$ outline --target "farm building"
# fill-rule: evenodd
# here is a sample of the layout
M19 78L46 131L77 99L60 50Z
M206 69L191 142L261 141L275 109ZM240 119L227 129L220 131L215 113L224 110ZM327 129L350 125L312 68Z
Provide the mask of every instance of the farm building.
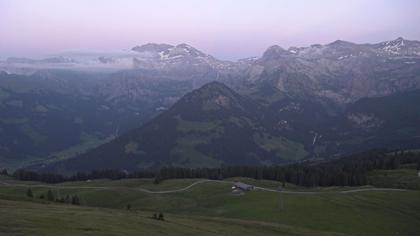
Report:
M249 191L254 189L254 186L250 185L240 182L235 182L232 187L232 189L236 189L244 191Z

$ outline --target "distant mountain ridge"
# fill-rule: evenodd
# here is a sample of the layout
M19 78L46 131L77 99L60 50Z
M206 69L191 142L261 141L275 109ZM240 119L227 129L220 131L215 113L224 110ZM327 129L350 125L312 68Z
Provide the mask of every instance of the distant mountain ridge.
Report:
M339 40L329 44L298 48L294 47L285 50L278 46L273 46L267 49L263 56L250 65L245 81L250 84L269 83L283 92L297 97L308 96L323 97L338 103L350 103L364 97L371 97L384 96L399 92L407 91L420 88L420 42L406 40L399 38L395 40L374 44L356 44Z
M338 103L344 103L353 102L361 98L389 95L395 92L419 88L420 41L399 38L374 44L358 44L339 40L323 45L316 44L306 47L292 47L284 49L276 45L269 47L261 57L239 60L235 62L220 60L189 45L183 44L174 45L150 43L134 47L129 51L122 51L118 53L88 54L66 54L41 60L36 60L21 58L12 58L0 63L0 69L12 73L30 73L42 69L54 69L101 71L115 72L136 77L162 78L174 80L193 81L197 87L214 80L221 81L237 89L246 83L245 87L267 81L280 90L295 96L311 96L326 97Z

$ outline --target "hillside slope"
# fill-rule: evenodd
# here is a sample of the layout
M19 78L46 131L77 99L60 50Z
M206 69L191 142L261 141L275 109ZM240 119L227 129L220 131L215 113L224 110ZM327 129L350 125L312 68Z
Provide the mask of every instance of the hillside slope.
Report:
M165 165L189 167L212 167L224 164L232 165L239 164L279 163L289 160L296 160L304 158L306 154L302 145L280 136L272 136L269 130L259 124L259 115L260 106L252 100L238 94L221 83L212 82L186 95L171 108L140 128L129 132L114 140L73 159L53 165L55 169L85 170L111 168L125 169L130 170L148 167L156 167Z
M42 167L36 166L35 169L46 171L87 171L95 169L117 169L134 170L144 168L158 168L163 166L188 167L214 167L224 165L251 165L260 164L267 165L294 162L307 158L340 156L376 148L409 148L418 147L418 138L420 134L420 110L416 104L420 95L419 91L407 92L384 97L363 99L341 108L324 100L294 99L277 91L267 91L246 96L240 95L220 82L211 82L183 97L169 109L140 128L131 131L110 142L74 158Z

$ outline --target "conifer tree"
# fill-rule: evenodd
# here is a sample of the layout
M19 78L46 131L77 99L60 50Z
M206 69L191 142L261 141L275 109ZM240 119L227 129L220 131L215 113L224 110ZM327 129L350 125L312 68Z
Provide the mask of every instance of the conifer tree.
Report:
M164 220L164 216L162 212L160 212L158 218L158 220L162 220L163 221Z
M53 192L50 190L48 190L47 195L47 200L50 201L54 201L55 199Z
M74 205L80 205L80 200L78 196L76 195L72 197L72 199L71 203Z
M27 192L26 193L27 197L33 198L33 194L31 188L28 188Z

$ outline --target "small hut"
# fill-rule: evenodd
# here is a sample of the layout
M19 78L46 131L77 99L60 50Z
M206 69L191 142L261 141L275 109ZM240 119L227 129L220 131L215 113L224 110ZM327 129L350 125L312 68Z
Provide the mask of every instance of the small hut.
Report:
M237 189L243 191L249 191L254 190L254 186L250 185L240 182L235 182L232 187L232 189Z

